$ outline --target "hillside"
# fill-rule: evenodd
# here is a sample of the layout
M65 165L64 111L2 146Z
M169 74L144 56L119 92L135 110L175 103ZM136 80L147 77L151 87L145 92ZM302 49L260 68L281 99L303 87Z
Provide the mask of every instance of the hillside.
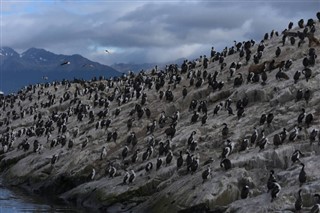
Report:
M15 95L5 96L1 102L1 136L2 146L0 166L2 176L8 185L21 187L41 196L53 195L67 203L86 208L97 209L102 212L263 212L296 212L295 204L301 188L302 212L308 212L317 203L314 196L320 192L320 168L318 164L320 157L319 117L320 113L320 68L318 55L320 48L320 24L318 19L314 19L314 24L299 27L295 22L292 28L277 36L268 34L263 43L248 41L243 43L244 56L234 46L220 53L215 52L207 67L200 61L191 61L178 67L171 65L168 72L129 74L117 80L69 81L33 85L21 90ZM299 79L294 80L297 71L301 72ZM296 149L303 153L292 157ZM188 91L186 97L182 96L184 88ZM256 73L248 79L249 71ZM203 116L207 116L206 122L202 124ZM255 127L258 134L254 141ZM260 119L264 113L267 119ZM159 161L163 164L156 168ZM301 34L305 28L309 31ZM301 171L305 171L305 180ZM300 115L304 108L305 114Z
M89 60L77 54L73 55L65 55L52 53L43 49L31 48L20 54L11 48L9 47L4 47L0 49L1 83L1 88L6 94L17 91L26 85L31 84L42 83L56 81L60 81L64 79L73 80L73 78L78 78L88 80L94 77L104 76L106 78L113 76L119 76L122 74L111 67L95 62ZM71 63L67 65L61 65L62 63L68 61ZM47 80L43 78L47 76Z

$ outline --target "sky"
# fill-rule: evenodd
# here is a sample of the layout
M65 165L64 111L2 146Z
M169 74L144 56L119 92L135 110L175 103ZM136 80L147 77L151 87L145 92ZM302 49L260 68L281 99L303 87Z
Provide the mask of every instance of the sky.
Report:
M42 48L57 54L80 54L89 59L108 65L116 63L161 63L183 58L193 59L203 55L209 55L212 45L219 51L234 44L233 40L240 41L251 39L259 41L263 38L264 34L274 29L280 32L285 29L292 20L296 27L298 19L316 18L316 14L320 9L320 0L247 0L241 1L231 0L139 0L16 0L0 0L1 12L0 28L1 46L8 46L21 53L32 47ZM111 54L105 53L106 48Z

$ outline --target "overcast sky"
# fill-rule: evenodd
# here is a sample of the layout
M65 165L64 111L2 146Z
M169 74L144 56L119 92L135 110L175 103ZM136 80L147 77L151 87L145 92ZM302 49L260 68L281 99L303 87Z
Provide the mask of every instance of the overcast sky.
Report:
M271 0L259 1L255 0L235 1L223 0L219 1L207 0L182 1L164 0L146 0L142 1L128 0L91 0L59 0L21 0L17 1L1 0L1 46L10 46L20 53L31 47L42 48L58 54L80 54L94 61L109 65L122 62L126 63L165 62L183 57L191 59L204 54L209 55L212 46L219 50L226 46L231 46L234 40L241 41L249 39L261 40L264 34L274 29L280 32L292 21L296 24L299 19L316 18L316 12L320 11L320 0ZM104 49L110 50L111 54L105 54Z

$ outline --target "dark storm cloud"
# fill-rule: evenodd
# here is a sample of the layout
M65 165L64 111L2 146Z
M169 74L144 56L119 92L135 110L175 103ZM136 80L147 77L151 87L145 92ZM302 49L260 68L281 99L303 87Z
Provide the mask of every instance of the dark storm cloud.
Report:
M146 62L169 61L182 57L197 57L202 54L209 54L210 49L213 44L217 49L232 45L234 39L239 41L250 39L260 40L264 34L274 29L280 32L285 28L290 20L296 22L301 18L307 19L315 16L320 3L312 1L267 1L213 1L165 1L161 2L153 1L143 1L97 2L53 1L49 4L45 3L31 4L23 4L19 10L19 6L5 5L6 11L1 28L3 36L3 45L7 45L22 51L32 47L44 48L57 53L70 54L78 53L93 60L108 64L116 62ZM105 48L110 50L113 54L107 55L103 52Z

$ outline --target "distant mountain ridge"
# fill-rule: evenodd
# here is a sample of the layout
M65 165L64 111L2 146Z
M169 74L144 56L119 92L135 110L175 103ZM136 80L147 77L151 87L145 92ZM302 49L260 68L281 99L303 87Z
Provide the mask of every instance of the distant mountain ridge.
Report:
M1 68L0 83L0 89L6 93L14 92L26 85L43 82L43 76L47 76L50 81L66 79L81 78L88 80L96 76L103 76L107 78L114 76L119 76L122 74L115 69L109 66L94 62L78 54L70 55L56 54L44 49L35 48L31 48L20 54L10 47L2 47L0 50L0 64ZM67 61L71 63L67 65L61 66L62 63Z

